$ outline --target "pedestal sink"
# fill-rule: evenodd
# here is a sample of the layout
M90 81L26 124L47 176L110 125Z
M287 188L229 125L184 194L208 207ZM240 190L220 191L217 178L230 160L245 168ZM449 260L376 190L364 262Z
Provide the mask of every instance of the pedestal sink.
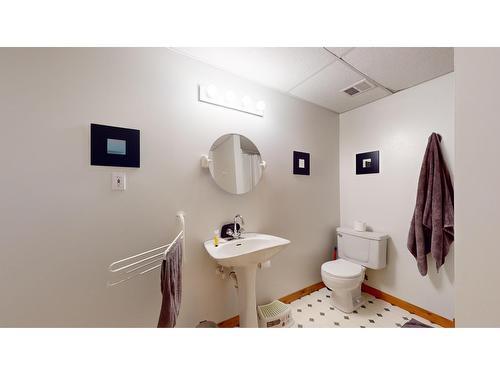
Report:
M221 240L219 246L215 247L212 240L204 242L204 246L210 255L216 262L225 267L233 267L236 273L238 284L238 299L240 323L240 327L258 327L256 307L256 275L257 265L268 260L283 249L291 242L286 239L270 235L257 233L245 233L241 238L232 240Z

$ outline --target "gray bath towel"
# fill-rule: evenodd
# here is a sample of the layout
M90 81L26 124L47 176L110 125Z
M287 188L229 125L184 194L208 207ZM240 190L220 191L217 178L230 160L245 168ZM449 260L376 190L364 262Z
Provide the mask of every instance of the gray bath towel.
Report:
M180 310L182 289L182 258L183 254L182 241L180 238L172 247L166 255L166 259L162 261L161 274L161 282L162 302L158 324L158 328L170 328L174 327Z
M427 254L431 253L436 262L437 271L442 266L449 251L450 246L454 239L454 192L449 172L442 156L439 144L441 140L441 136L433 132L428 142L420 172L417 191L416 204L409 232L407 246L412 255L416 258L419 271L423 276L427 274Z

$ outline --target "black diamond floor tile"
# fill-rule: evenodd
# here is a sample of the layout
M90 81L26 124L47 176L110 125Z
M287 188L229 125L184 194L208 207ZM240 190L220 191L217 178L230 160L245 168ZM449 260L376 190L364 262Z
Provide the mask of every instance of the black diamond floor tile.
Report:
M332 304L325 301L325 298L334 298L324 293L313 296L309 296L306 300L302 300L300 304L294 306L297 315L297 319L301 318L302 323L293 325L298 328L303 328L311 326L318 327L330 326L331 327L340 327L351 326L350 321L352 317L352 323L357 323L354 327L367 328L379 327L379 325L388 326L384 323L388 316L396 315L401 323L392 323L394 328L401 327L414 316L410 312L403 310L391 308L393 305L379 300L370 296L366 298L364 304L349 314L344 313L336 308ZM357 322L356 318L362 318L363 321ZM376 304L377 306L370 307L369 304ZM332 321L337 318L339 321ZM321 311L316 311L317 307ZM370 309L375 310L370 313ZM405 312L407 316L402 316ZM341 322L345 322L343 326ZM391 314L386 313L391 311ZM368 322L368 324L362 322Z

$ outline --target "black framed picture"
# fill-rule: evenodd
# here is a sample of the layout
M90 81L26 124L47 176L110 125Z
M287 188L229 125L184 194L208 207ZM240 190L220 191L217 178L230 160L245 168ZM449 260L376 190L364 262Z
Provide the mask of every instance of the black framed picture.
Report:
M379 173L379 151L371 151L373 152L368 152L356 154L356 175L362 174L366 174Z
M303 152L295 151L293 153L293 174L302 175L310 175L310 155L311 154Z
M127 167L140 168L140 130L118 127L96 124L91 124L91 165Z

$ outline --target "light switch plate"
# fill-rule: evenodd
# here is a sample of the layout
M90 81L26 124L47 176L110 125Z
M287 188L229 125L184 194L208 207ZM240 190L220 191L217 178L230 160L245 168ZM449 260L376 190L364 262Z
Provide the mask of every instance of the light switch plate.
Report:
M113 172L112 175L112 190L122 190L120 191L126 190L126 174L123 172Z

